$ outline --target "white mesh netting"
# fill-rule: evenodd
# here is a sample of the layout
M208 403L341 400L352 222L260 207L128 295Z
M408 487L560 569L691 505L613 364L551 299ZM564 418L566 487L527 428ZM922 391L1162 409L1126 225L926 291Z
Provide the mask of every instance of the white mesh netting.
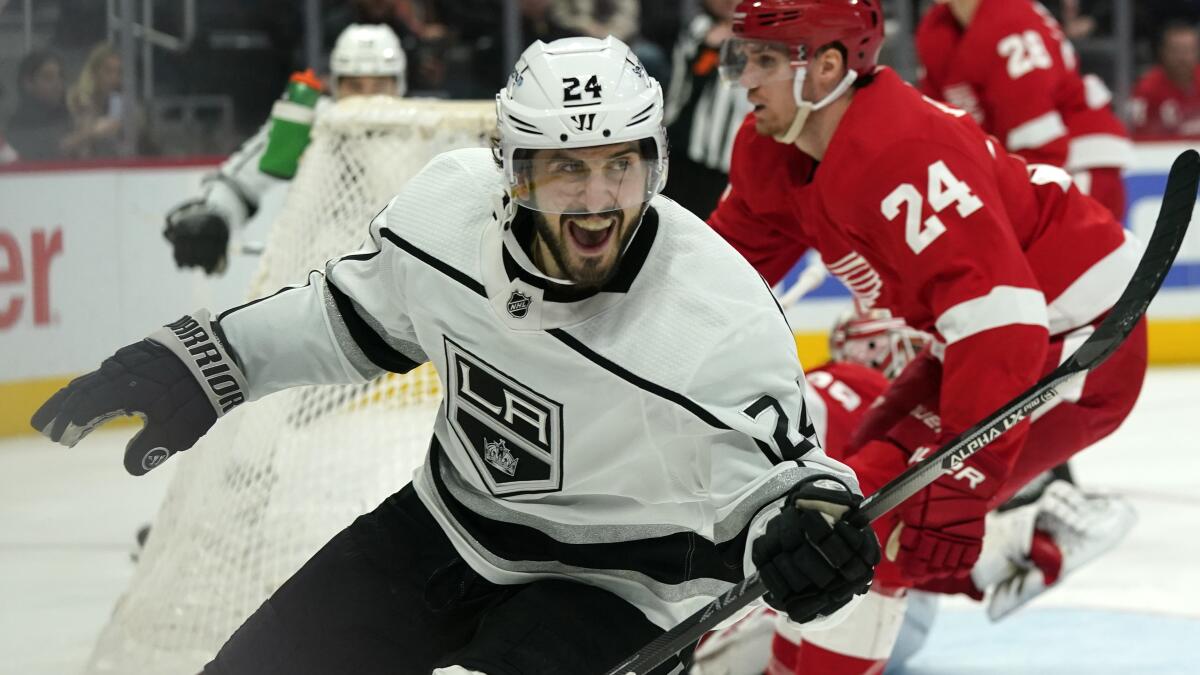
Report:
M427 365L405 376L387 376L361 386L303 388L286 391L241 407L220 421L193 449L171 460L179 464L132 580L100 637L88 665L88 673L185 675L198 672L243 620L332 535L407 483L424 456L440 395L436 374ZM365 238L369 221L412 175L436 154L452 149L486 145L494 127L494 105L486 102L448 102L429 100L349 99L322 114L277 221L273 224L250 297L259 297L304 278L306 271L321 268L327 259L356 249Z

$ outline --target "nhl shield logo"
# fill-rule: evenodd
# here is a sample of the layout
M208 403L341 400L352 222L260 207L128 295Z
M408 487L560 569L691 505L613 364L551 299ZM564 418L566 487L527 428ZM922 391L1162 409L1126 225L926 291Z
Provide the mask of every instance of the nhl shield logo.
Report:
M512 317L518 319L524 318L528 313L532 300L531 296L523 293L518 290L514 290L508 299L506 305L507 312Z

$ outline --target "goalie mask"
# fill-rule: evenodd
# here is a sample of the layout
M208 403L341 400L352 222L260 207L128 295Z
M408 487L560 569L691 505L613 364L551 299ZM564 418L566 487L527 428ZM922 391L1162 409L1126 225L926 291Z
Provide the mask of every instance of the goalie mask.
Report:
M645 204L662 189L666 179L667 148L663 118L663 98L660 84L648 75L639 60L620 39L568 38L547 43L537 41L527 48L516 64L505 88L497 94L498 152L514 203L539 212L563 214L590 214L610 212Z
M856 363L878 371L890 380L895 378L931 340L929 335L908 326L903 319L891 316L889 312L881 310L870 310L862 314L851 310L840 316L830 335L830 352L832 361Z
M733 21L733 37L723 43L720 70L723 79L749 89L774 80L790 79L797 110L788 131L774 137L781 143L794 144L810 112L827 106L847 91L858 77L869 74L875 67L884 36L883 17L877 0L742 0L735 9ZM802 91L810 58L823 48L839 44L845 57L847 72L841 82L826 96L818 101L806 101Z
M390 26L379 24L351 24L340 33L330 57L330 67L333 93L337 94L339 80L344 77L394 77L396 84L395 96L403 96L406 90L406 58L398 38Z

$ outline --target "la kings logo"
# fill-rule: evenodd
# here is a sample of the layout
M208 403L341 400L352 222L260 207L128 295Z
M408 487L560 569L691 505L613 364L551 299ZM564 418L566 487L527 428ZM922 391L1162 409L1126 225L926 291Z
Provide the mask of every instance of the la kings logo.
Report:
M561 490L562 481L562 406L517 381L446 337L444 341L447 368L447 418L450 426L469 455L480 477L491 493L498 496Z
M515 477L516 473L516 468L519 461L507 448L504 439L489 442L485 442L484 458L486 462L505 474L511 477Z
M509 315L517 319L524 318L528 313L532 300L531 296L518 290L513 290L506 303L506 309Z

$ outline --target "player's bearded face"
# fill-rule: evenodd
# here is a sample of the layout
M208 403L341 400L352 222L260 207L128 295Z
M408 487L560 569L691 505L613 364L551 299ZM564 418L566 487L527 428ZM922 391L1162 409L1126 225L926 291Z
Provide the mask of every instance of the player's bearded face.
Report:
M529 200L535 210L539 252L534 253L544 271L587 287L600 286L614 274L624 247L635 230L646 198L651 169L649 161L641 155L638 142L630 142L589 148L538 150L529 166L529 180L518 189L529 190Z

